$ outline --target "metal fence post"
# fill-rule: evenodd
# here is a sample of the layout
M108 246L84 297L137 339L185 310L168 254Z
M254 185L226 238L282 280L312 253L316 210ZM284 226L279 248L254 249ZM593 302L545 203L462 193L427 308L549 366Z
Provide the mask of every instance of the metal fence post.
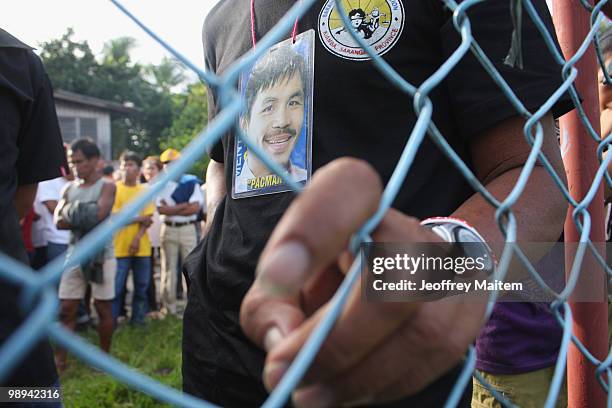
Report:
M578 201L583 199L592 183L595 174L599 166L596 153L597 145L588 134L575 110L560 119L562 145L570 147L563 158L568 179L569 190L573 198ZM572 344L569 349L567 372L568 396L568 407L605 407L605 393L595 379L595 368L579 350ZM597 359L604 359L607 353L607 302L570 302L574 320L572 329L574 334ZM553 15L559 41L566 59L574 55L590 30L590 13L576 0L553 0ZM583 100L583 105L588 118L595 130L599 132L599 113L597 81L597 64L593 45L576 65L579 72L575 84L576 88ZM592 222L590 238L595 244L605 242L603 202L603 190L601 188L589 207ZM600 291L605 284L602 268L596 262L593 256L586 254L582 270L583 277L588 273L588 281L580 280L581 288L588 286L589 290ZM578 242L580 236L572 218L572 209L570 207L565 225L565 242ZM573 260L574 248L566 249L566 274Z

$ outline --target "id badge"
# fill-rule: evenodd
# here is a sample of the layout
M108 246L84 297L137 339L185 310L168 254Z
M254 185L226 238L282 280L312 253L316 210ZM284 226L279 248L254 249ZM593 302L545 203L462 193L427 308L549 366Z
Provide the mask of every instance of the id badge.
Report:
M240 91L245 103L245 107L239 118L239 125L250 144L256 145L270 158L282 167L294 181L304 184L312 177L312 120L314 69L314 30L310 30L297 36L294 41L289 39L274 45L253 64L242 73L239 84ZM233 199L285 192L291 190L283 180L266 166L243 140L236 137L232 189Z

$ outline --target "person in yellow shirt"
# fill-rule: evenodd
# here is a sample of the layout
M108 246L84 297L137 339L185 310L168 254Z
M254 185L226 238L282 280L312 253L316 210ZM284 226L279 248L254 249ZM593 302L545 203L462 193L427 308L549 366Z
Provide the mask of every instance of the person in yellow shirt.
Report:
M147 310L147 290L150 283L150 268L151 244L146 230L151 225L154 208L152 203L145 206L138 216L129 224L117 232L114 238L115 257L117 258L117 270L115 282L115 298L113 302L113 318L115 323L122 307L127 277L130 269L133 273L134 293L132 303L131 324L143 324ZM112 212L118 213L148 187L139 183L142 160L139 155L131 151L126 151L120 155L120 164L121 180L116 182L116 196Z

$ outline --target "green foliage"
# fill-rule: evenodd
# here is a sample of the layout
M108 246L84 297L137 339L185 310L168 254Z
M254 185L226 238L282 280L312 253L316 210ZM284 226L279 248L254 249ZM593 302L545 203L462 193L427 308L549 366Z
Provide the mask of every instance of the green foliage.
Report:
M159 65L150 65L146 68L146 72L152 77L152 81L159 91L170 93L171 89L181 83L185 80L185 76L179 63L175 59L164 58Z
M87 42L79 43L72 40L74 33L73 28L68 28L66 33L59 39L49 41L42 44L42 48L41 57L45 65L46 70L55 88L89 95L91 91L91 82L98 74L99 65L96 60Z
M130 60L130 52L135 44L134 39L127 37L113 39L106 43L99 62L94 56L87 42L80 43L73 40L74 31L69 29L62 37L42 44L41 56L55 88L78 93L116 102L135 107L138 113L129 115L112 113L113 155L115 159L124 149L131 149L144 155L159 154L159 140L170 126L176 113L174 109L173 96L170 90L184 80L181 68L171 60L165 60L158 66L143 66Z
M143 327L122 326L114 333L111 355L139 372L178 390L181 389L181 321L170 316L162 320L153 320ZM96 370L70 356L68 368L61 376L64 404L67 408L126 407L159 407L165 405L138 391L131 389L104 373ZM85 334L85 338L92 343L97 343L97 332L90 328Z
M187 93L174 95L173 100L174 121L165 134L165 138L160 143L161 150L168 148L172 148L181 150L194 139L203 129L208 122L207 105L207 98L206 87L201 83L196 83L188 86ZM189 172L201 178L205 178L205 171L209 161L209 157L205 156L196 162Z

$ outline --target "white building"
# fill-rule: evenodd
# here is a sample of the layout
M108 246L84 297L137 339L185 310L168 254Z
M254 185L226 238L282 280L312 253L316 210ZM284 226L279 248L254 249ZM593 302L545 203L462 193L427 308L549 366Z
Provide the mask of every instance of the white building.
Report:
M107 160L111 160L112 149L111 118L111 113L116 113L127 115L134 113L136 109L114 102L57 89L54 93L56 109L63 141L69 144L76 139L86 137L90 138L98 144L103 158Z

